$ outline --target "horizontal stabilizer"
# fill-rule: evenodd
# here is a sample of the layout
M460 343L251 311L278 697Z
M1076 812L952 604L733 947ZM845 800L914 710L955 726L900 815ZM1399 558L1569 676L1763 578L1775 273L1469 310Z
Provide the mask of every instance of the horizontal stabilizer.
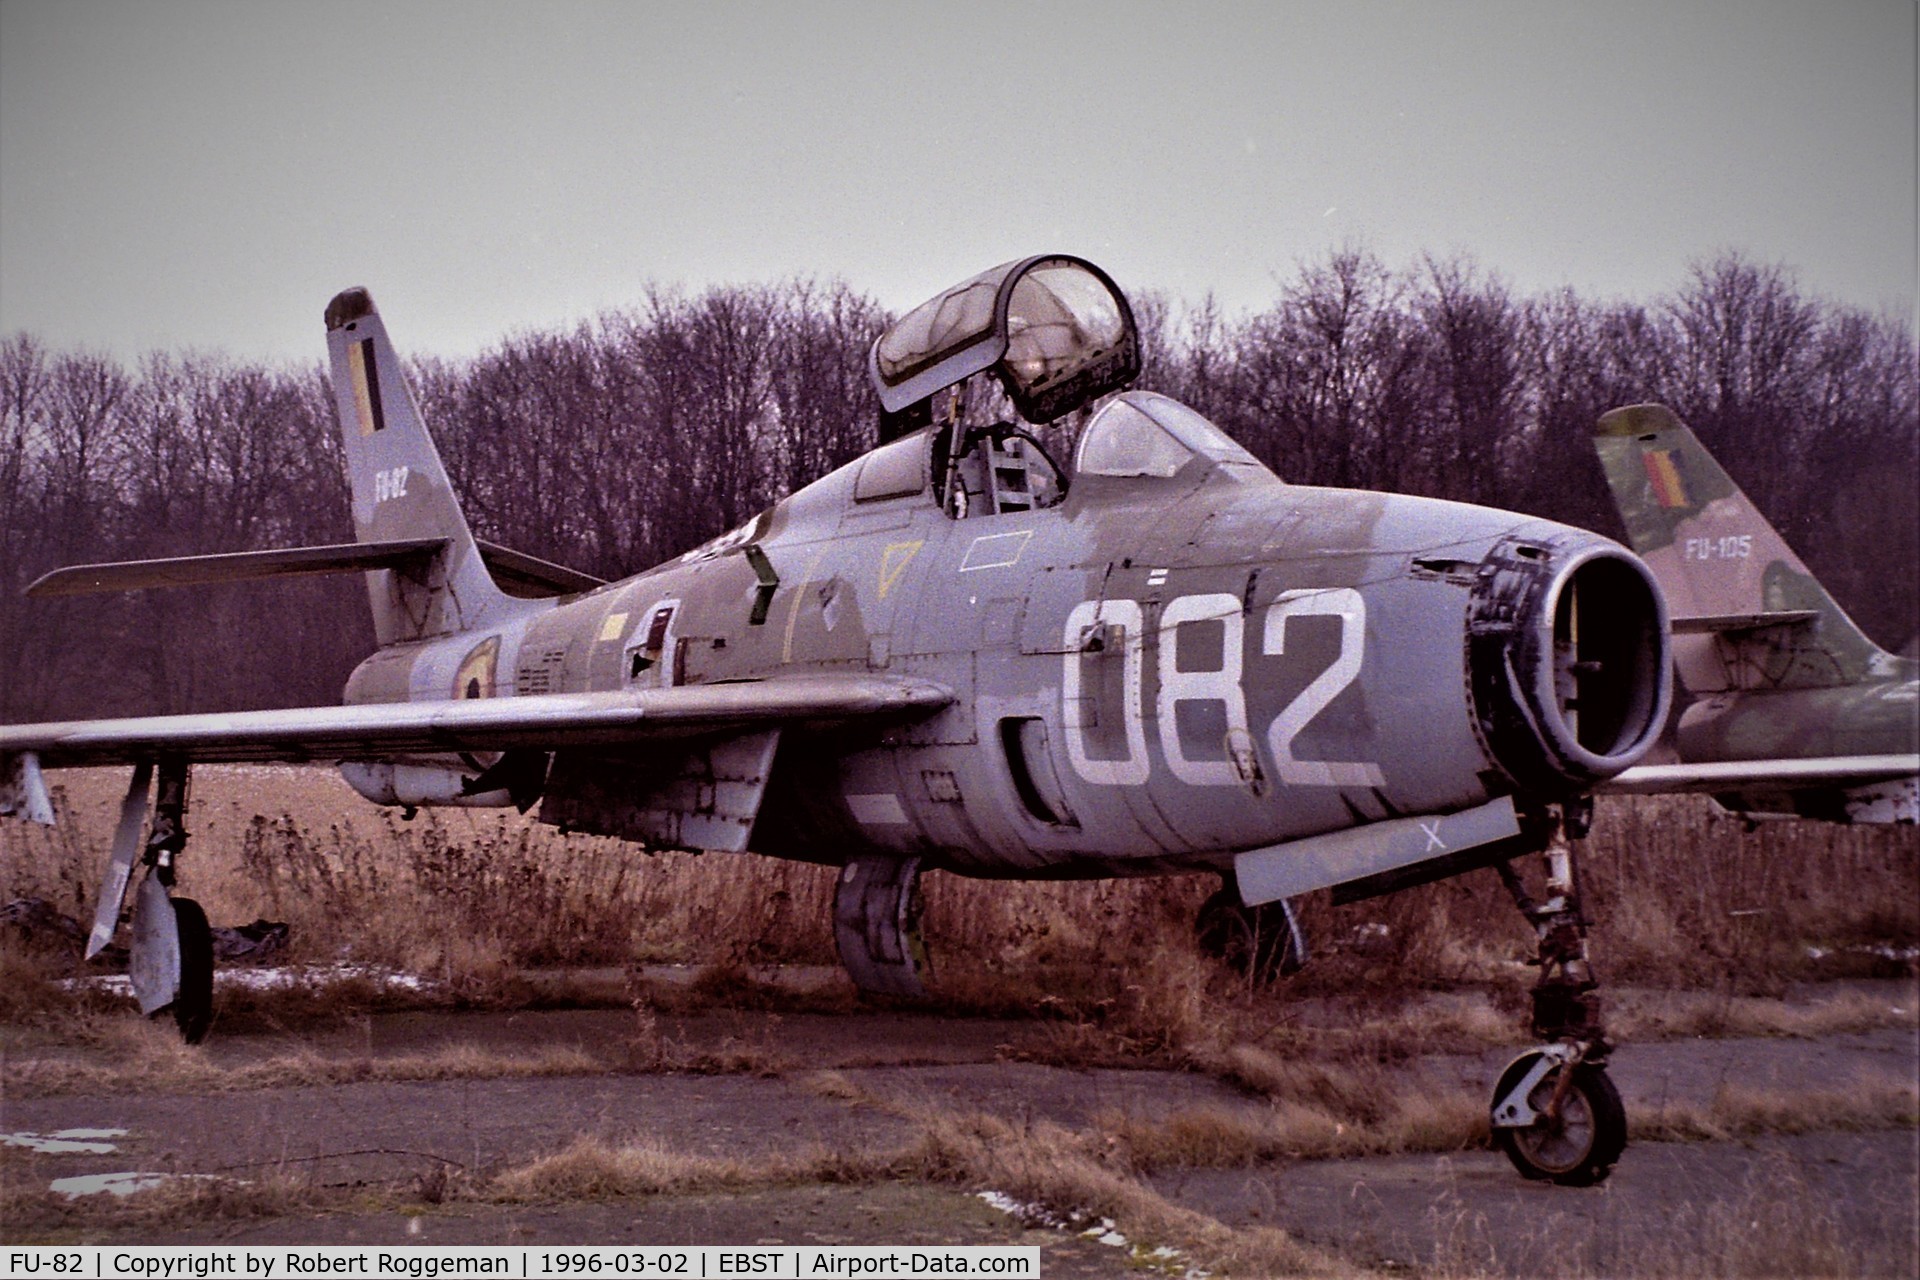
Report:
M27 597L46 597L226 583L281 577L373 570L419 568L446 546L446 539L422 538L382 542L356 543L70 566L45 573L25 590Z
M447 539L421 538L69 566L48 572L28 587L25 594L36 598L218 584L282 577L393 569L419 571L432 556L445 550ZM603 579L493 543L481 541L476 544L487 568L502 591L519 598L542 598L583 592L605 584Z
M1806 609L1785 611L1676 617L1671 620L1672 631L1677 634L1734 634L1802 624L1817 620L1820 615L1817 610Z
M507 594L522 598L540 598L584 592L605 584L604 579L494 543L475 539L481 556L496 583Z

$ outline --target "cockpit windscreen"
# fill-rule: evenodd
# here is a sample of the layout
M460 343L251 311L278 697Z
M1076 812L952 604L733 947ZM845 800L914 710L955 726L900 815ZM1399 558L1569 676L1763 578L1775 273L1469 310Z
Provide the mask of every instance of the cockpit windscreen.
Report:
M1076 452L1075 473L1121 477L1171 477L1196 455L1218 465L1263 467L1259 461L1199 413L1169 397L1152 392L1134 391L1117 396L1096 414L1083 433Z

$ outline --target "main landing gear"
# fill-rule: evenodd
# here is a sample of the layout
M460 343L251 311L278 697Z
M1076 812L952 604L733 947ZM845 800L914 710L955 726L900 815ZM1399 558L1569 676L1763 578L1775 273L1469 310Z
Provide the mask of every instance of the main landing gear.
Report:
M1574 849L1568 836L1584 836L1591 815L1590 802L1566 806L1542 851L1546 873L1544 898L1535 898L1512 862L1497 863L1502 880L1537 933L1539 977L1532 992L1532 1033L1549 1043L1521 1054L1503 1072L1492 1095L1491 1120L1494 1142L1525 1177L1571 1186L1591 1186L1607 1177L1626 1146L1627 1130L1623 1101L1604 1069L1611 1046L1606 1039L1585 939L1589 923L1581 905Z
M169 1010L185 1042L200 1043L211 1027L213 955L211 932L204 912L195 900L171 895L177 857L188 840L185 824L190 769L183 760L161 760L152 818L143 852L139 840L153 765L138 764L122 807L107 877L103 886L86 955L90 959L112 941L137 853L147 872L135 894L129 954L129 978L141 1011L151 1018Z
M927 994L923 979L932 976L919 926L924 904L919 888L919 857L850 859L841 870L836 888L834 922L836 945L843 964L859 991L870 994L919 998Z
M1202 953L1223 963L1259 987L1302 969L1308 957L1304 934L1288 900L1283 899L1250 907L1244 904L1233 876L1229 872L1221 888L1202 905L1195 922L1195 939Z

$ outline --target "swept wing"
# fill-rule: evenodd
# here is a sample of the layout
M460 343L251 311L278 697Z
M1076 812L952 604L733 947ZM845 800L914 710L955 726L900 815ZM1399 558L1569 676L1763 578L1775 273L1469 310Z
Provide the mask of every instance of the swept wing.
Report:
M125 764L166 756L198 763L389 759L431 753L618 746L710 734L736 734L783 727L838 727L862 723L885 724L927 715L952 702L952 691L930 681L873 674L820 673L709 685L510 697L56 722L0 728L0 758L33 752L44 767Z

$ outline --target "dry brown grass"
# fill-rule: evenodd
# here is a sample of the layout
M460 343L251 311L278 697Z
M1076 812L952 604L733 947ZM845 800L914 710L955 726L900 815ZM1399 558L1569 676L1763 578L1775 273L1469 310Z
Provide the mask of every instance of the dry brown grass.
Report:
M1810 998L1790 1003L1775 999L1705 992L1628 990L1611 996L1607 1023L1617 1039L1638 1041L1690 1037L1782 1037L1809 1038L1854 1033L1895 1026L1914 1026L1920 1019L1920 990L1911 988L1895 1001L1881 993L1843 988L1819 991Z
M1094 1122L1131 1166L1144 1171L1180 1167L1241 1167L1288 1159L1326 1159L1484 1149L1491 1145L1484 1093L1459 1086L1437 1086L1363 1068L1294 1064L1287 1081L1272 1081L1267 1105L1189 1107L1151 1119L1128 1113L1106 1112ZM1661 1142L1721 1141L1832 1130L1856 1131L1911 1128L1920 1123L1920 1095L1912 1083L1867 1080L1848 1089L1791 1091L1730 1086L1706 1103L1676 1102L1630 1113L1633 1140Z
M272 1176L246 1180L215 1177L172 1177L153 1187L127 1195L98 1194L72 1198L44 1189L12 1185L0 1190L0 1219L6 1240L13 1243L63 1243L72 1238L94 1239L103 1229L137 1233L177 1229L208 1222L240 1222L283 1216L341 1202L342 1196L299 1179Z
M780 1009L800 1007L798 998L759 979L765 964L832 964L830 869L734 855L653 854L611 840L567 836L509 811L429 810L410 823L358 800L329 769L234 767L197 770L192 842L182 862L181 883L222 924L267 915L293 924L293 960L392 965L437 981L435 1000L472 1005L521 1005L569 998L524 976L531 967L699 963L710 971L693 990L660 999ZM1494 993L1495 1005L1410 1016L1393 1037L1412 1051L1487 1043L1495 1019L1516 1026L1532 939L1490 870L1372 902L1336 908L1321 894L1301 904L1316 961L1274 995L1247 991L1197 956L1188 937L1194 912L1214 885L1209 877L1057 884L1004 884L930 875L926 929L940 979L939 1007L962 1014L1038 1013L1058 1019L1058 1060L1083 1062L1177 1055L1192 1045L1278 1037L1328 1052L1370 1052L1376 1044L1298 1019L1296 1004L1336 996L1392 1021L1406 992L1466 987ZM1599 967L1610 984L1655 984L1716 994L1724 1014L1648 1015L1644 1028L1658 1035L1708 1027L1718 1015L1732 1031L1772 1017L1735 998L1778 993L1789 980L1913 972L1914 964L1871 952L1920 943L1920 867L1914 830L1778 823L1750 831L1699 797L1605 800L1585 857ZM39 896L84 919L124 779L110 769L60 774L58 828L0 824L0 898ZM71 959L27 961L0 951L0 1021L83 1015L100 1001L53 985L75 971ZM350 988L307 997L316 1018L418 999ZM223 1019L260 1007L300 1009L300 997L222 995ZM845 989L805 1000L845 1008Z
M1234 1106L1209 1105L1182 1109L1151 1120L1120 1111L1101 1114L1095 1122L1137 1168L1243 1166L1279 1159L1314 1159L1460 1150L1488 1145L1489 1131L1484 1094L1461 1086L1441 1084L1371 1062L1341 1063L1302 1061L1240 1044L1224 1052L1211 1064L1218 1073L1263 1096L1263 1102Z
M293 1179L178 1179L126 1197L93 1196L71 1201L42 1191L12 1190L0 1194L0 1214L13 1238L60 1240L78 1231L173 1228L204 1222L345 1208L392 1212L452 1200L513 1204L737 1191L773 1186L911 1179L971 1190L995 1189L1074 1227L1109 1219L1142 1253L1162 1244L1214 1274L1348 1276L1362 1273L1338 1256L1305 1245L1272 1228L1235 1230L1204 1214L1179 1207L1139 1180L1096 1135L1075 1133L1049 1124L1015 1125L985 1114L929 1110L916 1113L917 1136L892 1150L816 1149L744 1160L687 1153L645 1138L614 1146L593 1137L486 1178L456 1169L424 1186L421 1179L342 1194Z
M1751 1173L1739 1195L1686 1206L1675 1215L1672 1230L1606 1272L1631 1277L1693 1277L1699 1280L1745 1280L1752 1277L1825 1277L1831 1280L1850 1280L1854 1277L1913 1275L1920 1258L1920 1242L1908 1240L1903 1248L1865 1250L1840 1226L1846 1209L1835 1195L1815 1189L1792 1163L1784 1160Z
M1602 1237L1573 1242L1552 1214L1530 1231L1495 1230L1484 1216L1467 1211L1456 1198L1443 1198L1429 1216L1437 1246L1435 1259L1419 1273L1437 1280L1481 1280L1484 1276L1551 1275L1569 1280L1800 1280L1911 1276L1920 1260L1920 1240L1868 1245L1843 1225L1854 1207L1832 1192L1810 1185L1797 1161L1781 1156L1760 1163L1730 1195L1716 1188L1668 1206L1658 1229L1631 1233L1625 1240ZM1891 1190L1875 1198L1888 1210L1895 1210L1899 1196Z
M1633 1138L1651 1141L1722 1141L1768 1134L1793 1134L1832 1130L1859 1131L1920 1126L1920 1082L1870 1076L1841 1089L1789 1090L1739 1085L1726 1085L1705 1105L1684 1101L1669 1102L1653 1109L1641 1108L1629 1114Z
M1843 1209L1834 1197L1816 1192L1789 1166L1750 1180L1740 1197L1686 1206L1675 1215L1668 1233L1594 1267L1583 1267L1568 1274L1658 1280L1684 1276L1692 1280L1752 1280L1756 1277L1839 1280L1912 1274L1913 1257L1867 1256L1839 1225Z
M466 1079L525 1078L606 1073L614 1068L608 1061L574 1046L553 1046L524 1054L506 1054L463 1043L430 1053L374 1058L332 1058L311 1054L286 1055L242 1066L224 1067L212 1062L201 1049L181 1044L169 1025L126 1022L127 1034L141 1043L123 1055L123 1063L104 1064L60 1058L23 1058L7 1063L8 1095L20 1098L101 1093L219 1093L309 1085Z
M646 1137L616 1146L592 1137L489 1177L464 1169L346 1193L280 1175L252 1182L184 1178L125 1198L97 1196L74 1201L18 1186L0 1194L0 1215L13 1239L46 1240L348 1208L363 1212L410 1212L448 1201L524 1204L737 1191L774 1186L909 1179L971 1190L997 1190L1071 1230L1107 1220L1133 1244L1136 1259L1159 1245L1175 1250L1182 1263L1222 1276L1370 1275L1353 1261L1267 1227L1235 1228L1171 1201L1140 1179L1140 1171L1162 1164L1232 1166L1271 1158L1444 1150L1485 1143L1483 1101L1445 1096L1425 1105L1426 1114L1380 1102L1393 1082L1366 1071L1334 1072L1240 1052L1235 1070L1279 1097L1268 1113L1196 1108L1154 1125L1124 1117L1104 1117L1089 1131L936 1108L891 1107L915 1120L915 1135L894 1149L813 1149L748 1159L692 1154ZM1673 1228L1599 1258L1565 1251L1553 1238L1496 1238L1471 1214L1435 1224L1440 1252L1423 1273L1446 1278L1510 1273L1551 1257L1555 1275L1698 1276L1899 1274L1902 1259L1863 1259L1850 1252L1836 1206L1809 1190L1791 1167L1754 1178L1739 1199L1711 1196L1679 1209ZM1871 1084L1815 1098L1730 1091L1699 1115L1668 1114L1655 1137L1716 1138L1827 1127L1913 1125L1914 1089ZM846 1078L825 1072L808 1082L827 1097L864 1097Z
M1137 1247L1173 1247L1199 1268L1226 1275L1274 1276L1285 1275L1344 1276L1358 1273L1351 1263L1269 1228L1235 1230L1206 1215L1174 1204L1142 1181L1096 1137L1072 1132L1046 1122L1021 1126L984 1113L924 1113L919 1138L895 1161L895 1172L976 1189L993 1189L1022 1202L1046 1207L1062 1220L1075 1224L1107 1219Z
M647 1138L612 1146L597 1138L581 1137L565 1150L496 1176L482 1193L486 1198L503 1202L599 1199L728 1190L818 1180L817 1171L829 1161L835 1170L845 1169L846 1155L776 1153L745 1159L688 1154ZM884 1167L875 1163L874 1176Z

